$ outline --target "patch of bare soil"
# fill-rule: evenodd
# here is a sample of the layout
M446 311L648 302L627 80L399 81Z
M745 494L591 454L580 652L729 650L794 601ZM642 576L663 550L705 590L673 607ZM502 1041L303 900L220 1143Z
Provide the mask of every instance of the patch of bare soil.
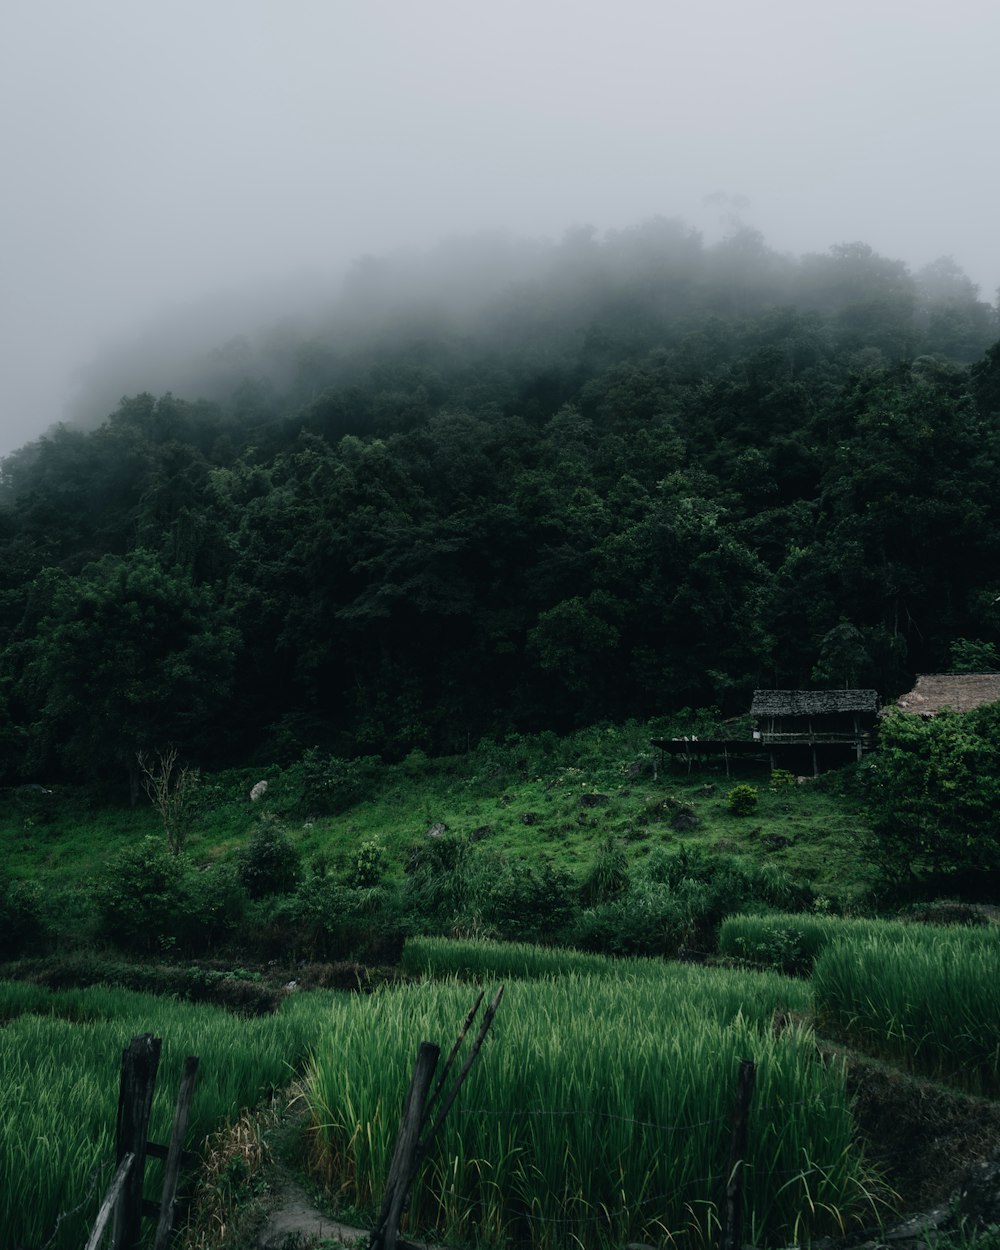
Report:
M1000 1104L910 1076L873 1059L827 1042L822 1049L845 1059L861 1146L900 1198L896 1220L887 1217L882 1228L862 1230L842 1239L827 1239L814 1250L930 1250L936 1243L970 1245L986 1232L992 1247L1000 1221Z
M868 1158L883 1169L892 1187L899 1193L905 1211L919 1209L946 1201L960 1186L973 1168L992 1158L1000 1149L1000 1103L964 1094L900 1072L874 1060L848 1052L848 1079L858 1126Z
M368 1235L366 1231L332 1219L316 1207L302 1188L286 1177L273 1194L273 1205L263 1225L256 1234L255 1250L301 1250L319 1243L349 1247L367 1244Z

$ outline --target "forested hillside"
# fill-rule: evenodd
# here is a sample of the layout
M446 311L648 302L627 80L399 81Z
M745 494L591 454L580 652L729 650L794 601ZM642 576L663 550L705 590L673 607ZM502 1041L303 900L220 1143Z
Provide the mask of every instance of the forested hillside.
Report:
M458 750L486 735L651 716L687 703L743 712L754 686L868 685L889 697L958 654L989 657L1000 636L1000 337L996 312L946 259L915 273L857 243L799 259L780 256L750 231L710 247L677 222L661 220L601 239L581 230L552 248L452 247L418 263L366 261L322 317L250 340L205 344L199 359L178 366L171 394L133 393L93 431L61 426L3 461L0 491L0 780L120 777L137 751L175 744L190 761L206 767L254 757L290 761L316 743L338 754Z

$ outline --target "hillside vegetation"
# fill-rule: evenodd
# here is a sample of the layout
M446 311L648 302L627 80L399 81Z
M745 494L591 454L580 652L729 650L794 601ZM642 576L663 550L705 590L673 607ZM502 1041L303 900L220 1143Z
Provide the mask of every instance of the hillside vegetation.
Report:
M0 780L136 782L135 754L175 747L186 762L203 768L292 763L313 746L340 757L458 754L485 737L648 719L689 704L743 712L754 686L867 685L893 697L920 671L997 663L1000 544L1000 350L996 312L946 260L916 273L858 243L791 260L746 230L710 248L677 221L658 220L600 239L584 232L527 255L444 249L417 272L387 261L361 265L323 318L249 342L205 345L201 362L178 363L174 393L128 395L96 430L60 427L6 459L0 473Z
M711 951L720 919L749 902L780 908L853 908L875 904L881 878L871 860L864 780L854 768L803 784L765 769L727 777L722 765L687 768L659 761L646 725L600 726L560 740L553 735L484 743L466 755L432 760L416 752L395 766L370 758L347 761L312 753L294 766L200 776L185 795L186 811L174 813L177 854L171 853L160 812L145 797L138 807L103 805L88 790L7 791L0 796L0 828L7 850L9 911L34 916L36 936L9 923L5 943L10 953L37 945L46 931L66 945L103 941L140 955L193 954L231 947L249 954L334 958L362 956L396 933L458 933L570 943L617 953L674 953L683 946ZM740 816L730 797L734 789L752 794L752 809Z

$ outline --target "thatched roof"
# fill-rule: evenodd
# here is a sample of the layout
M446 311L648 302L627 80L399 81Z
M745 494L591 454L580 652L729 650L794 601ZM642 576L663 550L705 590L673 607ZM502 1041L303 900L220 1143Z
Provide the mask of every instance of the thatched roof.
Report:
M879 707L879 697L877 691L870 689L842 689L811 691L791 690L769 690L763 689L754 691L751 714L755 716L803 716L861 712L876 713Z
M946 710L957 712L966 712L978 707L1000 701L1000 673L975 673L947 674L918 675L915 689L897 699L895 707L903 711L930 716Z

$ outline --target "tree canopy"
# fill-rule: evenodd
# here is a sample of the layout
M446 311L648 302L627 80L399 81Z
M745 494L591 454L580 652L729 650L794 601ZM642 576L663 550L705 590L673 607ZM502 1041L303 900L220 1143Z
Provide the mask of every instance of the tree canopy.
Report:
M343 754L457 749L482 735L657 714L676 705L711 703L742 712L753 687L861 684L895 696L916 672L948 667L954 645L988 656L1000 641L1000 344L996 312L947 259L916 274L856 243L797 261L772 252L750 231L710 248L679 223L661 220L599 239L584 232L528 259L476 265L442 252L421 279L381 261L359 267L324 326L206 351L196 373L178 377L176 394L133 394L91 432L61 426L4 460L0 473L0 743L6 776L111 774L139 750L176 746L194 764L299 752L315 743Z

